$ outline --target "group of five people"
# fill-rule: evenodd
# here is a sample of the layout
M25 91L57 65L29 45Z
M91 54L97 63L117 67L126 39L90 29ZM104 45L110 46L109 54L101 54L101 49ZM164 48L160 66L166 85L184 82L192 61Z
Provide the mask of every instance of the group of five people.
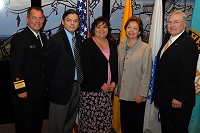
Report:
M101 17L96 18L92 24L91 31L92 36L82 42L81 37L76 31L79 26L79 16L75 10L71 9L65 11L62 17L62 22L63 28L55 34L47 41L45 35L40 31L43 26L44 17L42 8L32 7L28 9L26 18L27 26L22 32L16 33L13 37L11 42L10 61L10 70L13 82L11 89L14 107L16 133L40 133L41 131L45 103L45 99L48 95L50 101L49 114L49 133L71 133L73 128L78 111L79 113L79 121L78 132L83 133L107 133L111 132L112 124L112 98L113 92L118 95L120 100L121 122L122 133L142 133L146 100L150 81L152 65L152 56L150 46L142 41L143 29L143 24L141 19L135 16L129 18L124 27L126 34L126 38L119 43L118 47L110 38L110 24L107 18ZM186 25L186 17L184 13L180 11L174 11L169 16L167 28L170 35L164 42L158 53L157 69L155 81L155 91L154 93L155 105L160 109L162 133L186 133L192 111L195 101L195 93L194 82L198 53L195 43L185 31ZM172 42L166 51L165 46L170 38ZM47 95L47 88L49 93Z

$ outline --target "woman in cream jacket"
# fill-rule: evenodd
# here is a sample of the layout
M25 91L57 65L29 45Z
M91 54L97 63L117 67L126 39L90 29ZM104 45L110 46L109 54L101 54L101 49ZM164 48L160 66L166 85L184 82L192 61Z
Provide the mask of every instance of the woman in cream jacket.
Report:
M152 59L152 55L150 46L142 41L141 37L143 33L143 25L141 19L137 17L133 16L134 17L129 18L124 27L126 32L126 38L119 44L118 49L118 72L119 76L118 87L117 91L119 96L120 101L121 123L121 128L123 133L143 133L143 124L145 108L146 100L147 95L150 82L151 73Z

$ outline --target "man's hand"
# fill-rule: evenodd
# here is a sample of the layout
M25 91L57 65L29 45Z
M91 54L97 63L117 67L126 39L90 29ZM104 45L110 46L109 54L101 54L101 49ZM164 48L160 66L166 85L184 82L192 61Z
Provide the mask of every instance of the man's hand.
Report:
M23 93L18 94L18 97L24 99L26 99L28 95L28 93L27 92L23 92Z
M173 99L172 102L172 107L175 108L182 108L182 102L179 101L175 99Z

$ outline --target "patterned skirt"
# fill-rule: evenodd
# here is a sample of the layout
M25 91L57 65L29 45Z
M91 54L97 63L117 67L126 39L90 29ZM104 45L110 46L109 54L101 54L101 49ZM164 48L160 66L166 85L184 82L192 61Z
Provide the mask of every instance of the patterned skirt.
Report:
M81 133L108 133L112 127L112 114L113 116L112 107L112 102L111 98L112 92L110 92L106 93L102 91L100 92L81 92L80 102L79 109L79 117L80 115L79 121L78 132Z

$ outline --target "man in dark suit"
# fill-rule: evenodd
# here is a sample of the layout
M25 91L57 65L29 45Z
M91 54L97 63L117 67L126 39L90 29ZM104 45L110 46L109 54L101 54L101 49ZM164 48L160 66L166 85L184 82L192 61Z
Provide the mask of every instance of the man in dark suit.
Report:
M79 70L76 63L76 59L77 55L80 55L80 51L81 37L79 34L75 33L79 25L79 16L75 10L71 9L65 11L62 17L62 24L64 28L57 33L48 40L45 52L45 77L47 78L48 88L50 93L49 97L50 97L49 120L49 133L71 133L73 128L77 113L79 103L80 91L80 85L81 81L79 75ZM74 41L75 39L78 49L78 54L74 47Z
M182 11L177 10L170 13L167 24L167 28L170 35L164 40L163 44L158 52L157 59L154 94L154 99L155 105L159 108L161 119L161 123L162 133L188 133L188 127L193 107L195 104L195 87L194 82L198 57L198 52L197 47L194 41L190 36L185 30L187 21L186 16Z
M43 10L40 8L34 7L30 7L27 12L27 16L26 19L27 23L27 27L22 31L20 33L16 33L13 37L11 41L10 58L10 70L13 82L12 86L10 91L12 95L14 107L15 123L15 128L16 133L41 133L42 122L43 118L44 107L46 95L46 89L44 77L43 66L43 48L46 42L46 36L39 31L43 26L44 19ZM37 35L39 38L38 40Z

